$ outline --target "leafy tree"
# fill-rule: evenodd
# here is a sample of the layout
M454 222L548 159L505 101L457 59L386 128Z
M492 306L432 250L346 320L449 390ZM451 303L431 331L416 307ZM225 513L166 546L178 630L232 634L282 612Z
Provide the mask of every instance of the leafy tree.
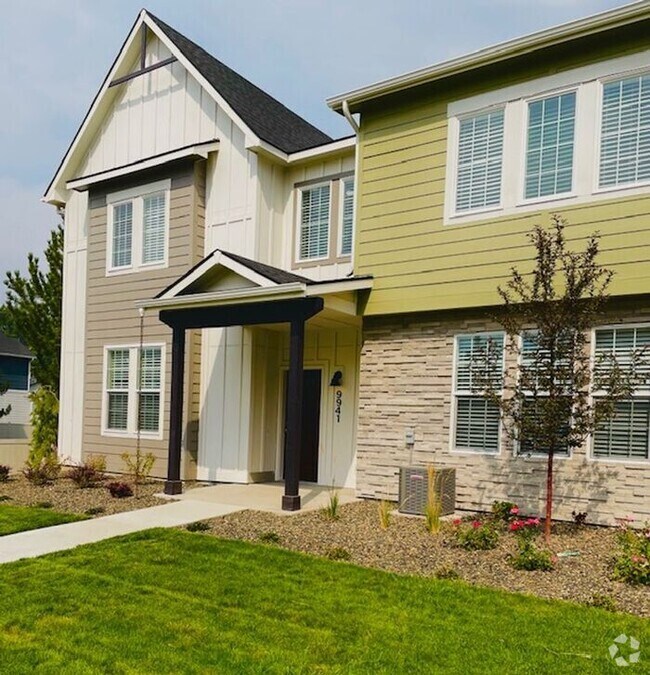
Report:
M33 403L32 416L33 435L28 463L34 466L53 453L57 441L61 329L63 258L63 229L59 225L51 234L44 253L46 265L45 269L41 269L39 257L29 252L27 273L24 277L19 271L8 272L4 283L7 289L5 305L0 308L0 329L9 335L17 338L30 349L34 357L32 363L32 373L41 388L29 395Z
M545 538L549 542L553 509L554 455L583 445L589 435L614 416L616 403L628 397L643 379L645 353L635 351L629 361L620 364L612 354L602 355L592 364L589 345L590 331L604 314L613 273L598 264L599 234L591 235L583 252L568 249L564 233L566 222L559 216L554 216L549 230L537 225L528 236L536 252L533 270L527 275L514 268L505 287L497 287L504 306L495 318L506 333L506 367L502 378L493 375L501 369L502 353L490 344L473 361L476 385L487 399L499 406L507 435L519 445L519 452L542 454L547 456L545 522ZM591 390L599 392L597 397L590 397Z
M11 410L11 405L9 405L5 408L0 407L0 419L10 414ZM8 388L4 382L0 382L0 397L6 392Z
M6 333L21 340L30 350L34 356L32 363L32 374L40 385L49 387L58 397L59 388L63 258L63 229L59 225L51 234L44 253L46 268L42 271L39 258L32 253L28 253L28 267L26 277L18 271L8 272L4 282L7 289L5 305L0 312L0 328Z

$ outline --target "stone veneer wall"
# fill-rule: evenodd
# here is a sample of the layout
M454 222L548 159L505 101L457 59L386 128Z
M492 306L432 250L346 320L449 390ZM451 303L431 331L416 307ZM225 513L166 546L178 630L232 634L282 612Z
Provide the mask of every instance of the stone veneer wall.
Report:
M543 513L546 459L514 456L511 442L504 436L499 454L453 453L450 449L450 425L454 340L456 334L498 329L484 312L371 317L364 320L364 336L360 367L359 418L357 440L357 493L364 497L397 499L399 466L433 464L437 467L456 467L457 508L472 510L488 510L494 500L511 500L523 506L526 511ZM574 451L571 458L556 459L555 516L570 520L572 510L588 512L590 522L612 524L615 518L630 515L642 521L650 519L650 462L631 463L590 459L588 447ZM643 303L635 302L617 306L610 323L650 321L650 304L647 298ZM415 431L415 445L411 448L406 445L405 432L409 428Z

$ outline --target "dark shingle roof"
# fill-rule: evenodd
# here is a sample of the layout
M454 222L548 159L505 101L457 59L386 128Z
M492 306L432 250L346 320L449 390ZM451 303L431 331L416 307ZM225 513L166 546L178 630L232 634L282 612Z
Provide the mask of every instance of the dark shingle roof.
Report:
M189 61L223 97L237 114L257 136L286 153L291 153L328 143L333 139L290 110L278 101L212 56L202 48L150 13L149 15Z
M314 283L311 279L268 265L237 255L226 251L222 251L223 254L233 260L245 266L251 270L277 284L294 283L294 282L303 283L310 285Z
M6 335L0 331L0 355L6 355L30 358L32 357L31 352L18 340Z

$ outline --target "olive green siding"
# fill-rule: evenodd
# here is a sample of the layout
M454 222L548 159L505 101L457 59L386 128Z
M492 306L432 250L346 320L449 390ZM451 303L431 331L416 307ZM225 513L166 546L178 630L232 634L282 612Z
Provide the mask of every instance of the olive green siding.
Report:
M364 313L370 315L494 305L499 302L496 287L506 279L513 264L525 271L533 254L526 235L536 223L548 223L552 211L542 209L508 216L485 216L485 220L443 225L447 152L448 104L453 101L572 68L647 49L647 40L641 37L648 28L645 23L605 39L591 40L533 58L525 57L507 66L494 67L441 85L432 85L365 106L361 111L355 273L374 275L374 286ZM601 262L613 268L616 274L611 289L614 294L650 293L650 193L588 203L553 206L569 223L567 238L578 246L597 230L603 235Z

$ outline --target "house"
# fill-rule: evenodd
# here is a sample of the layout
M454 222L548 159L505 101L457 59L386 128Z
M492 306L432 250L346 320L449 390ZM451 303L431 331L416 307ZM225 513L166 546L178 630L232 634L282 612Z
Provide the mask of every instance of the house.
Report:
M32 406L29 397L31 381L31 368L32 354L19 340L9 337L0 331L0 387L6 391L0 396L0 409L5 410L10 408L10 413L0 417L0 439L28 439L30 434L30 415Z
M399 467L414 464L456 467L457 506L476 510L506 498L540 509L546 459L520 454L506 440L495 409L463 385L462 359L485 334L501 339L489 316L510 266L531 259L525 233L558 210L570 221L569 237L578 242L597 228L603 235L603 261L616 270L612 319L593 333L594 348L620 351L650 341L650 283L643 269L649 254L650 106L650 5L641 2L331 98L327 104L350 121L354 136L331 139L146 10L139 15L46 192L45 201L65 208L65 239L60 454L78 461L90 452L107 456L109 470L123 470L120 454L140 448L157 456L154 474L166 477L165 492L178 494L184 480L245 482L285 480L284 509L300 509L299 481L355 488L359 496L396 499ZM558 460L557 515L583 510L602 523L630 513L650 518L649 399L640 391L586 447Z

